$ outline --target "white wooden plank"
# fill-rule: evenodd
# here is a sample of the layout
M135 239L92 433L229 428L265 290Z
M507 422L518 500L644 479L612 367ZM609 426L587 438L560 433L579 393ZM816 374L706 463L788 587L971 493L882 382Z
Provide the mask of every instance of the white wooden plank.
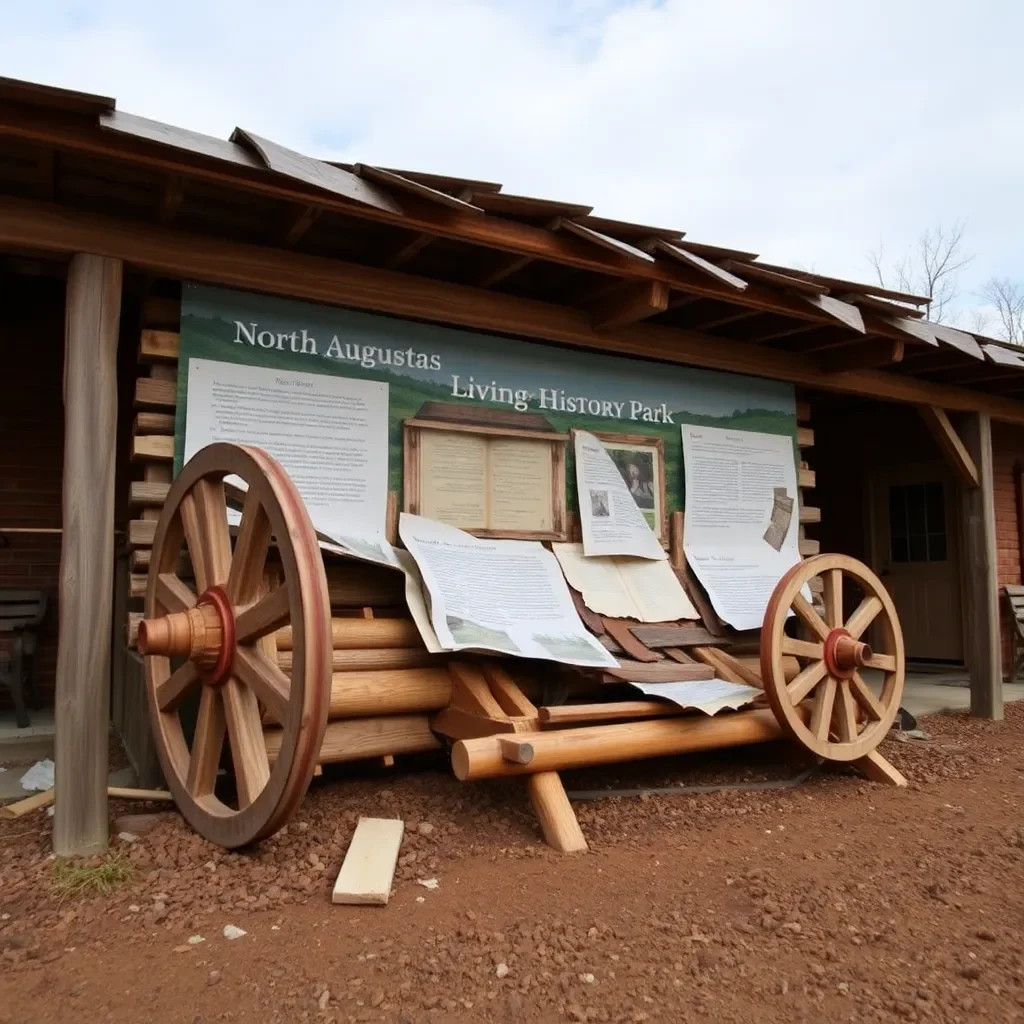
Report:
M387 905L404 832L404 822L399 819L360 818L333 889L332 902L336 904Z

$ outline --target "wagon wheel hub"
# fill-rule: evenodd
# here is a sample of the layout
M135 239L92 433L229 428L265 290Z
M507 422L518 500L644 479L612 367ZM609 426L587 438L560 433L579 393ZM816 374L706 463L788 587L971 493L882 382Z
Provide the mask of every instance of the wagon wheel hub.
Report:
M873 657L873 651L870 645L853 638L846 628L831 629L823 645L823 659L829 674L838 679L850 679L858 670L867 666Z
M192 608L140 622L137 645L140 655L162 655L170 657L185 657L195 664L200 681L206 685L217 686L225 683L232 671L236 646L236 621L235 610L223 585L215 585L201 594Z

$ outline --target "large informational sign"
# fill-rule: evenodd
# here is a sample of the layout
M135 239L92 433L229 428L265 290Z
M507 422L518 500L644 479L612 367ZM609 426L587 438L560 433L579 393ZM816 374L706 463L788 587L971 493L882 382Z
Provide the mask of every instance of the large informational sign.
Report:
M289 443L296 442L305 428L294 416L317 418L316 403L323 403L324 422L343 423L349 436L344 453L320 452L323 459L381 459L383 452L367 431L387 398L387 489L401 493L403 465L403 422L417 417L426 406L528 413L555 433L568 434L574 427L598 436L614 450L616 464L640 509L654 508L663 491L667 510L683 508L684 486L680 426L687 424L787 436L791 444L796 432L795 399L792 385L743 376L600 354L199 285L186 285L183 292L176 429L176 463L179 469L185 454L186 409L193 422L209 415L190 408L190 363L199 360L281 370L281 381L263 408L243 393L203 390L201 404L216 403L219 420L238 412L265 421L261 430L291 432ZM376 393L343 388L333 400L331 386L312 388L302 378L288 374L341 377L386 385ZM359 495L331 494L331 500L379 507L381 486L370 472ZM664 473L648 448L636 440L661 439L664 453ZM571 465L567 473L569 508L576 508L576 473ZM282 424L286 393L306 394ZM311 421L309 436L324 440Z

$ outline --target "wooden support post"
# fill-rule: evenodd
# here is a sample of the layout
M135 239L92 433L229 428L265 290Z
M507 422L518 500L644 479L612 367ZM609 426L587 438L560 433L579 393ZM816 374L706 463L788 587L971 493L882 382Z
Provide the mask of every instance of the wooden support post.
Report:
M985 413L971 413L964 417L961 439L977 470L979 486L960 486L963 538L962 568L964 577L965 648L970 678L971 714L978 718L1003 719L1003 705L993 482L993 462L990 417Z
M586 852L588 846L558 773L553 771L547 771L528 776L527 787L531 802L548 845L561 852Z
M120 260L79 253L71 261L67 283L64 382L65 429L63 475L63 536L59 588L59 626L55 710L55 806L52 849L60 856L87 855L105 850L108 838L107 784L110 665L113 589L114 486L116 451L117 392L116 362L123 272Z

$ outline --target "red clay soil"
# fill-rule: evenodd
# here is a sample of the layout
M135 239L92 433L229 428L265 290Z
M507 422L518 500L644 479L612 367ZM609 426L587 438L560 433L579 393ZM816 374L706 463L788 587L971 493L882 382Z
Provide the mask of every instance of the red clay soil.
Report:
M942 715L923 722L932 742L885 743L884 752L912 780L908 791L884 788L831 768L790 790L609 799L577 805L592 852L564 858L544 848L520 784L461 784L440 772L321 779L286 832L244 854L226 854L192 834L173 814L135 842L117 844L132 876L109 895L60 902L49 852L49 818L42 812L0 824L0 1021L148 1022L526 1022L596 1021L627 1022L1010 1021L1024 1019L1024 817L1024 707L1015 705L999 725ZM784 778L803 770L792 747L778 745L568 776L569 789ZM360 814L404 817L407 831L393 897L386 908L332 906L329 891ZM229 923L247 932L233 941L222 934ZM436 890L416 884L434 877Z

